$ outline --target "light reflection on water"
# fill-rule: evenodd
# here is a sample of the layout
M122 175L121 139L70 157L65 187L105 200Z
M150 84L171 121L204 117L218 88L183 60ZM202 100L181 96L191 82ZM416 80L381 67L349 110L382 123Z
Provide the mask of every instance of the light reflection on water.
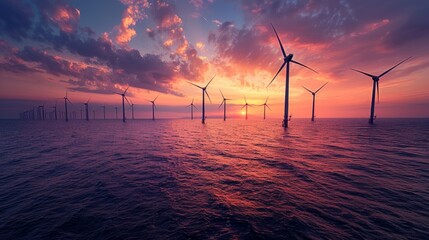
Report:
M288 130L284 130L276 120L231 120L226 122L210 118L204 126L197 120L130 121L125 124L119 121L32 122L12 121L0 121L0 239L39 238L112 238L205 239L209 237L231 239L276 238L348 238L377 239L381 236L392 239L423 239L429 232L429 120L380 119L375 126L368 125L364 119L319 119L314 123L301 119L295 119Z

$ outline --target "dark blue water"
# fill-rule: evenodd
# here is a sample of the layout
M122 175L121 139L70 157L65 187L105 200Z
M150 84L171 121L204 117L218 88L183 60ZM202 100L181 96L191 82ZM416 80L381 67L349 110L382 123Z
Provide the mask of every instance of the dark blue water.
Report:
M51 121L0 121L0 239L427 239L429 234L429 119L377 119L377 125L368 125L365 119L318 119L315 123L298 119L293 120L289 129L281 129L279 120L257 121L232 120L225 122L210 118L204 126L197 120L172 120L123 122L117 121L72 121L68 123Z

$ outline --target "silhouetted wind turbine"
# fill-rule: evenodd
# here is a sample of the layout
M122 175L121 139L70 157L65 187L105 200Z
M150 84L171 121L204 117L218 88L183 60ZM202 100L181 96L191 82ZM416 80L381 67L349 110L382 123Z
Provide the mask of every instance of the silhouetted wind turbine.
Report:
M106 117L106 106L104 105L102 106L103 110L103 118L105 121Z
M204 87L202 87L192 83L188 81L188 83L189 83L201 89L202 91L202 122L204 125L205 121L205 94L206 94L210 101L210 103L212 102L206 90L209 84L211 83L215 76L207 83L208 84Z
M314 92L303 86L302 87L312 94L312 101L313 99L312 108L312 116L311 121L314 121L315 115L314 116L315 110L315 97L316 93L320 91L328 82L326 82L326 83L319 88L319 89Z
M231 100L233 99L229 99L225 98L221 90L219 90L221 94L223 99L221 103L218 108L219 109L222 105L223 103L224 107L224 113L223 120L226 121L226 110L227 100Z
M155 120L155 111L156 107L155 103L156 99L160 96L158 95L155 99L151 101L152 100L147 100L147 101L152 103L152 120Z
M194 104L194 99L193 97L191 104L186 107L191 107L191 120L193 120L193 110L194 108L198 110L198 109Z
M129 88L128 86L125 91L123 93L119 93L115 92L114 93L122 96L122 102L123 118L123 122L125 122L125 111L124 98L128 103L129 105L130 103L126 97L125 95L127 91Z
M269 97L267 97L265 102L263 102L265 103L260 105L260 106L264 106L264 121L266 118L266 108L267 106L270 110L272 109L268 106L267 102Z
M133 121L134 119L134 105L135 105L130 99L131 104L132 118Z
M68 112L67 105L68 101L70 104L71 102L68 98L68 90L66 90L66 94L64 98L65 106L65 120L67 123L68 119Z
M379 82L380 78L398 66L404 62L411 58L412 57L409 57L404 60L387 70L378 76L366 73L365 72L354 69L350 69L357 72L358 72L367 76L371 77L373 81L373 87L372 94L371 109L369 122L371 125L374 121L374 117L375 99L375 93L377 89L377 98L379 103Z
M89 121L89 105L90 97L86 103L83 103L85 106L86 121Z
M57 102L54 103L56 104L52 107L54 110L54 117L56 121L57 119Z
M278 40L283 56L284 60L284 62L274 77L271 81L267 86L268 87L275 79L280 72L285 66L286 64L286 77L285 96L284 117L283 122L282 124L284 128L288 128L288 122L289 92L289 68L290 62L300 65L316 73L318 72L315 70L305 65L294 60L292 60L293 56L293 54L291 54L287 55L279 37L276 30L272 24L271 24L274 31Z
M241 109L243 109L245 107L246 112L245 113L245 118L247 121L248 117L248 106L253 106L249 104L248 105L246 97L244 96L245 103L242 107Z

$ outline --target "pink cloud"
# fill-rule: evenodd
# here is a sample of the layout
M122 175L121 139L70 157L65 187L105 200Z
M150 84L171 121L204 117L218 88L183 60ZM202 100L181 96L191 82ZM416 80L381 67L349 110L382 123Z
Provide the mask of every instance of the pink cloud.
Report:
M133 27L135 26L137 22L147 17L145 11L150 5L147 0L131 1L122 0L123 4L127 5L127 9L123 12L123 16L121 22L116 28L118 32L115 39L117 43L123 46L126 46L137 33Z

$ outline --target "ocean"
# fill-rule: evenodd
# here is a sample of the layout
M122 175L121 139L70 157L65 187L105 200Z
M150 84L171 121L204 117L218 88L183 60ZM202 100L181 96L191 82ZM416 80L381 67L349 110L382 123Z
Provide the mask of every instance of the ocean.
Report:
M198 120L137 120L124 123L118 120L69 121L34 121L0 120L0 239L429 239L429 119L377 119L376 124L370 126L365 119L317 119L313 123L306 119L292 119L289 129L282 129L280 120L229 119L225 122L219 119L207 119L205 126Z

